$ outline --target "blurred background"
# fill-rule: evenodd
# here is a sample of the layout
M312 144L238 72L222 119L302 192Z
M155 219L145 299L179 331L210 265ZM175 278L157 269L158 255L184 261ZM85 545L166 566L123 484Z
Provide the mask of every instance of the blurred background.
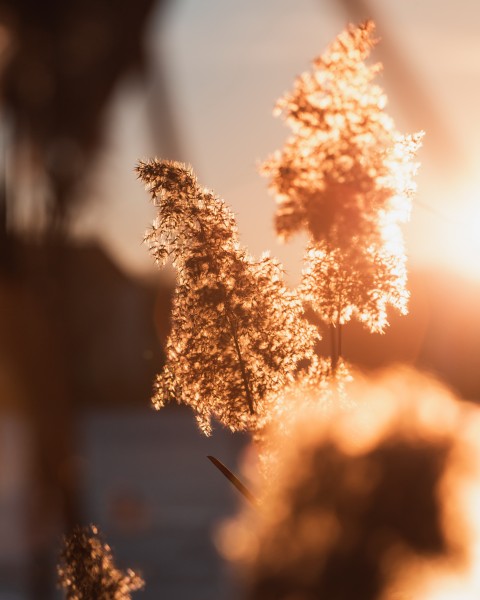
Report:
M405 228L410 273L411 315L395 318L385 336L372 336L353 325L345 329L345 356L368 369L401 360L435 373L467 399L480 400L480 117L480 8L475 0L266 0L145 0L108 2L104 0L0 0L0 600L61 597L55 586L55 564L62 533L76 523L96 522L110 544L120 565L139 569L148 583L143 598L216 599L233 597L233 584L211 541L215 524L235 509L236 495L205 458L212 453L234 470L246 439L218 429L210 439L200 438L191 412L174 406L155 414L149 407L151 384L163 361L162 343L167 333L173 273L156 271L141 238L155 214L133 171L137 160L155 155L191 163L201 182L223 196L236 213L243 242L255 256L268 249L284 263L291 285L299 280L304 239L282 247L273 235L274 202L256 171L257 163L283 144L289 130L271 114L275 101L347 23L374 18L381 41L373 56L385 66L379 82L389 97L389 111L401 132L426 131L412 220Z

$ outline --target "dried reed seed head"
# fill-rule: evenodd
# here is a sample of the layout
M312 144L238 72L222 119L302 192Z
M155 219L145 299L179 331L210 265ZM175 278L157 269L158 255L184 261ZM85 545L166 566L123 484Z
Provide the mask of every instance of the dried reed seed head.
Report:
M396 131L392 119L384 112L386 98L381 89L371 82L380 69L378 65L367 65L365 61L376 42L373 38L374 24L369 21L357 27L351 25L333 41L322 56L314 60L313 69L297 78L293 91L285 95L277 104L277 111L293 131L282 149L271 156L261 167L261 172L270 179L270 189L277 200L276 229L280 238L287 239L300 230L305 230L310 238L304 281L304 291L325 322L340 324L355 316L372 331L382 331L388 323L386 310L389 305L404 313L407 299L405 257L399 224L408 218L415 186L413 179L418 166L414 160L423 134L403 136Z
M303 307L299 296L285 288L281 264L267 255L256 261L239 245L235 218L223 201L212 192L199 186L193 173L179 163L153 161L141 167L141 176L148 184L155 198L160 197L156 222L147 239L156 260L163 262L170 257L178 272L172 312L172 326L166 349L167 364L155 383L154 405L161 408L170 398L189 405L196 411L201 428L210 433L212 417L233 430L255 430L259 417L264 417L271 398L294 379L298 363L311 358L318 333L303 317Z
M140 161L136 168L139 178L144 181L149 191L154 195L159 191L163 189L167 193L190 190L194 188L198 185L197 180L191 168L179 162L155 159L148 161Z
M368 244L357 239L355 245L348 248L331 247L326 243L311 244L307 250L300 292L325 323L336 326L344 324L355 317L372 332L382 333L388 324L388 306L394 307L401 314L406 314L409 294L406 288L406 258L403 252L391 251L382 243L374 244L372 238Z
M86 527L77 526L65 540L58 568L59 584L66 594L67 600L130 600L132 592L140 590L144 587L144 581L130 569L124 572L115 567L111 550L101 539L97 528L93 524Z

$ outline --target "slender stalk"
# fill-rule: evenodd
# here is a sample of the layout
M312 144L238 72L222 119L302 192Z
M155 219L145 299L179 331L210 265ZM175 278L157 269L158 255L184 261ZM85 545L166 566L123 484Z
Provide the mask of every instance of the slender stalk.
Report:
M257 505L257 500L247 487L231 472L224 464L213 456L209 455L207 457L233 485L248 501L254 505Z
M342 332L343 330L342 325L339 321L337 324L337 362L338 364L338 360L342 357Z
M226 316L228 321L234 344L241 373L245 391L248 407L250 414L254 414L254 409L253 398L251 392L247 373L244 360L243 359L240 348L236 329L228 311L227 312Z
M338 319L336 323L331 323L330 328L331 350L331 359L332 373L335 373L339 360L342 356L342 325Z
M335 373L338 361L338 347L337 345L338 341L337 336L336 325L331 322L330 329L331 353L331 364L332 372Z

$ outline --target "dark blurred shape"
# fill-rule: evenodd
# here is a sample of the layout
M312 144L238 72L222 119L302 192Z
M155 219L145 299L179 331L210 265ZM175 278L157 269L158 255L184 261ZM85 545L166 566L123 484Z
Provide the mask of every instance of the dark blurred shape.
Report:
M143 73L146 63L143 46L144 33L154 6L158 11L168 5L168 0L109 1L105 0L42 0L0 0L0 276L1 332L0 349L19 392L17 397L4 400L23 412L31 438L31 492L28 505L27 526L30 550L30 593L33 598L47 599L53 595L55 541L59 530L69 530L81 520L81 475L75 453L75 409L88 404L116 406L142 401L148 403L153 372L160 362L158 345L152 340L154 293L142 295L142 286L125 279L97 247L75 248L69 240L70 226L88 197L85 186L102 142L103 120L118 85L128 73ZM167 134L173 138L171 122Z
M1 0L0 5L0 23L8 34L10 42L5 51L4 65L0 83L3 107L17 152L21 146L27 149L32 169L44 174L47 180L47 194L37 200L45 204L47 226L54 230L63 228L82 197L78 186L95 159L101 136L104 113L117 83L129 71L143 68L145 61L142 42L142 35L146 20L154 4L154 0L120 1L112 3L105 0L48 0L40 2L33 0Z
M389 575L386 562L397 553L400 563L402 554L439 555L448 552L448 545L442 530L440 505L436 493L450 445L446 443L436 445L399 436L384 441L369 452L358 456L351 456L335 445L327 441L307 450L304 460L308 467L288 494L289 516L262 543L258 565L253 567L253 584L247 598L262 600L286 599L311 600L315 598L375 600L381 598ZM283 550L285 557L277 566L262 555L275 545Z
M295 420L271 427L269 445L277 449L266 477L259 482L263 491L259 511L244 509L240 516L225 527L218 541L225 554L244 568L245 597L257 600L312 600L316 599L361 600L436 598L447 589L449 598L478 597L478 503L480 463L478 432L480 417L478 408L460 401L436 380L406 367L394 367L368 378L359 377L348 389L349 406L294 406Z
M51 598L56 550L55 543L59 532L83 521L82 490L82 462L78 459L77 418L85 408L116 410L121 407L148 406L155 374L162 362L161 343L155 334L154 315L157 296L166 304L170 294L169 289L149 287L124 275L100 248L92 245L75 247L66 242L22 243L15 244L16 282L0 281L0 357L15 384L16 396L2 398L2 408L16 411L25 417L30 436L31 450L30 494L26 527L31 554L30 593L33 598Z
M21 291L0 284L0 297L2 312L0 323L0 351L14 372L19 372L14 366L15 362L22 365L29 375L21 385L26 385L37 376L47 379L51 371L43 364L48 362L48 355L57 350L56 365L52 365L55 380L67 379L69 391L64 401L74 408L116 408L130 406L148 406L155 374L162 362L161 340L157 337L154 326L154 314L157 310L156 303L168 304L171 290L159 283L154 286L130 277L121 271L100 246L93 244L72 245L66 242L18 243L15 248L16 259L22 269L19 275L23 282ZM62 336L56 336L55 347L51 347L50 332L37 329L47 324L56 324ZM43 385L34 384L37 396L48 392L48 382ZM4 398L2 407L15 409L15 404ZM159 320L167 321L167 315L159 315ZM36 351L31 354L31 346L36 346Z

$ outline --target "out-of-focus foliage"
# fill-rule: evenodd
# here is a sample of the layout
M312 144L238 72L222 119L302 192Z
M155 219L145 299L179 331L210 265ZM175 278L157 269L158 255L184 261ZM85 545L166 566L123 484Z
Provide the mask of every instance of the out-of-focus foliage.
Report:
M310 238L310 246L306 256L306 275L303 282L304 291L323 321L340 326L355 316L372 331L382 331L387 323L386 306L391 305L404 314L408 295L405 288L406 274L403 242L398 225L409 216L411 195L415 188L413 179L417 166L413 159L422 135L402 136L396 131L392 120L384 111L386 98L381 89L371 82L382 67L378 64L370 66L364 63L376 41L373 37L374 23L368 22L357 27L351 26L337 37L322 56L313 60L313 71L302 74L296 81L294 90L278 101L276 111L293 131L282 150L275 153L262 165L261 172L270 178L270 188L277 200L276 229L280 238L287 239L300 230L306 230Z
M225 526L219 538L219 544L227 556L242 566L247 598L267 600L329 598L361 598L367 600L414 598L429 600L444 598L467 599L478 597L480 586L478 557L480 472L480 447L478 439L480 416L476 407L463 405L438 383L408 369L398 369L368 381L354 384L348 395L356 402L347 410L332 406L327 410L310 407L297 411L287 436L280 423L267 434L280 457L270 478L260 480L261 509L254 511L245 506L240 517Z
M332 408L339 409L348 409L352 404L349 393L349 387L353 379L353 369L341 358L333 370L331 360L314 355L307 368L301 370L294 381L283 389L273 397L266 415L258 419L258 424L253 436L258 454L259 468L266 481L274 477L282 452L275 439L269 433L272 426L285 437L282 443L288 444L296 442L291 436L291 431L297 419L297 412L313 409L328 413Z
M115 567L110 547L101 541L97 528L91 525L87 527L77 527L65 541L58 570L60 585L65 592L67 600L130 600L132 592L140 590L144 587L144 581L129 568L125 573Z
M188 404L195 410L202 430L208 434L211 429L210 418L213 417L233 430L256 429L260 419L269 413L269 408L277 394L293 381L298 364L311 358L318 333L304 318L302 304L296 294L286 289L281 267L277 261L267 256L255 261L239 244L234 216L221 199L199 185L192 171L180 163L155 160L138 165L139 177L146 183L159 214L146 239L156 261L161 264L170 259L178 272L172 314L172 329L166 346L167 360L166 369L157 377L154 404L158 409L171 399Z
M8 178L31 178L36 205L34 215L45 213L46 227L57 229L64 226L75 215L74 208L86 198L77 187L91 171L102 136L105 112L119 82L126 73L144 68L143 32L153 7L164 5L169 0L138 0L133 3L128 1L88 0L0 0L0 95L2 102L2 135L9 134L16 153L13 169ZM35 221L29 225L35 229L40 225Z

